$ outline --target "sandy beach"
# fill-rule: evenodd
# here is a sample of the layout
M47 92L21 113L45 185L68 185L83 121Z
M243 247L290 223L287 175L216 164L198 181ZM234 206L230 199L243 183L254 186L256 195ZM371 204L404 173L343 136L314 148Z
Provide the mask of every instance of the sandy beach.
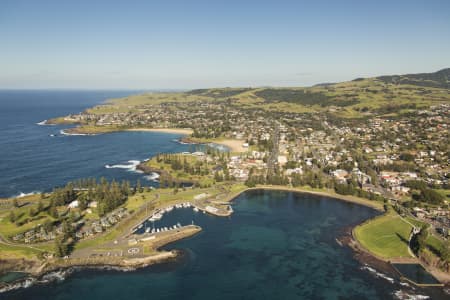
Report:
M240 153L248 151L248 148L246 148L242 146L245 142L246 141L230 139L226 139L226 140L213 141L213 143L223 145L227 147L232 151L230 152L238 152Z
M189 135L193 133L193 130L189 128L135 128L131 129L127 129L127 131L137 131L156 132L160 132L169 133L180 134Z

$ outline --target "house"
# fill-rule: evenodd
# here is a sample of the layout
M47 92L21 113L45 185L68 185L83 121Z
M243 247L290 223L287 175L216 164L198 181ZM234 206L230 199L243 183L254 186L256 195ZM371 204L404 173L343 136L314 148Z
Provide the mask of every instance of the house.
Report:
M78 208L79 204L79 201L77 200L72 201L70 204L69 202L68 208L72 209L74 208Z
M340 169L338 169L330 172L332 176L338 180L340 182L345 182L349 174L346 170Z

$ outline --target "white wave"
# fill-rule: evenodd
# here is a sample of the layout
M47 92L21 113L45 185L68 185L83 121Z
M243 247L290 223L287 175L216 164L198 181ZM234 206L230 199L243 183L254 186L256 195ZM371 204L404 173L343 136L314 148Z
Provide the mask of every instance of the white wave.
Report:
M410 286L408 283L404 282L400 282L400 285L407 287L411 287Z
M75 269L71 268L67 268L69 269L63 269L51 272L44 275L43 275L39 281L39 283L46 283L53 282L55 281L60 282L64 281L67 277L69 275L73 273Z
M4 286L0 288L0 294L6 292L22 288L27 288L33 285L36 281L36 279L31 277L23 280L19 280L18 282L7 284Z
M382 278L390 282L390 283L394 283L395 280L393 278L389 277L386 275L377 271L373 268L372 268L367 265L363 265L365 266L361 267L361 270L366 270L370 272L376 276L377 277Z
M145 176L144 177L146 180L151 181L158 181L158 180L160 176L158 173L153 172L152 174Z
M430 297L426 295L412 294L406 292L401 290L398 290L393 293L396 299L405 300L419 300L430 299Z
M21 192L20 191L18 195L14 196L16 198L22 198L24 197L33 195L41 193L38 191L32 191L34 192L25 193Z
M31 277L24 278L11 283L7 283L0 287L0 294L6 292L23 288L28 288L36 284L47 284L53 282L61 282L65 280L68 276L77 271L85 269L113 270L127 272L136 270L136 268L130 267L99 266L76 266L65 269L61 269L56 271L52 271L43 275L39 278Z
M139 160L130 160L129 159L128 164L122 164L108 165L110 164L105 165L105 168L110 169L114 168L121 169L125 169L131 172L142 173L144 172L140 170L137 170L137 166L141 163L140 162Z
M76 133L69 133L63 130L60 130L60 134L62 135L69 136L93 136L97 134L92 134Z
M213 143L208 143L207 145L210 147L214 148L220 151L225 152L230 150L230 148L224 145Z
M193 143L187 143L182 141L178 139L173 139L172 141L179 144L186 145L191 144L195 144Z
M44 125L48 125L47 122L47 120L43 120L43 121L36 123L36 125L40 125L43 126Z

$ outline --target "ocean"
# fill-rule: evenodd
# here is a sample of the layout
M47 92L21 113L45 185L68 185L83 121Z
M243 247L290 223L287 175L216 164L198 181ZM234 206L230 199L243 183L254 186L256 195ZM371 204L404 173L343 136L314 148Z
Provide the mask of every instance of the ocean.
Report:
M154 225L161 226L195 223L203 228L202 232L190 238L165 246L164 249L181 249L185 255L177 262L165 263L129 272L98 270L83 270L75 272L64 280L0 294L0 299L75 299L125 299L358 299L426 299L430 295L435 299L447 299L441 290L433 289L420 289L404 285L394 274L382 274L358 262L349 248L339 245L335 239L347 233L349 228L377 214L373 209L321 196L279 191L248 191L233 201L234 214L227 218L216 217L186 209L175 209ZM0 198L26 193L51 190L55 186L64 185L67 181L87 177L105 177L111 179L147 180L134 170L135 161L140 161L160 152L188 151L188 146L174 142L178 135L160 133L138 132L113 133L94 136L64 136L59 133L66 126L40 126L35 124L45 119L77 112L110 98L128 95L131 91L0 91L0 170ZM148 180L148 184L158 184Z
M64 185L69 181L84 178L91 177L121 180L125 179L134 182L139 179L146 185L154 186L158 184L146 175L136 172L135 165L139 162L160 152L174 152L187 151L189 147L175 142L181 135L164 133L142 132L125 132L105 134L94 136L70 136L62 135L60 131L70 126L41 126L37 124L43 120L78 112L111 98L122 97L139 91L8 91L2 90L0 94L0 167L2 174L0 178L0 198L49 191L54 187Z

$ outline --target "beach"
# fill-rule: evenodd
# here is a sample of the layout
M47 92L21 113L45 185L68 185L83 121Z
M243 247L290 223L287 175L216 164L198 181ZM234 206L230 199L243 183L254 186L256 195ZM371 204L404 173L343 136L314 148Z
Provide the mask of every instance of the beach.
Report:
M229 148L231 152L236 152L240 153L247 152L248 150L248 148L243 147L243 145L245 142L246 141L231 139L227 139L223 140L213 141L213 143L225 146Z
M189 128L131 128L133 129L128 129L125 131L133 131L152 132L158 132L169 133L178 134L189 135L193 133L193 130Z

